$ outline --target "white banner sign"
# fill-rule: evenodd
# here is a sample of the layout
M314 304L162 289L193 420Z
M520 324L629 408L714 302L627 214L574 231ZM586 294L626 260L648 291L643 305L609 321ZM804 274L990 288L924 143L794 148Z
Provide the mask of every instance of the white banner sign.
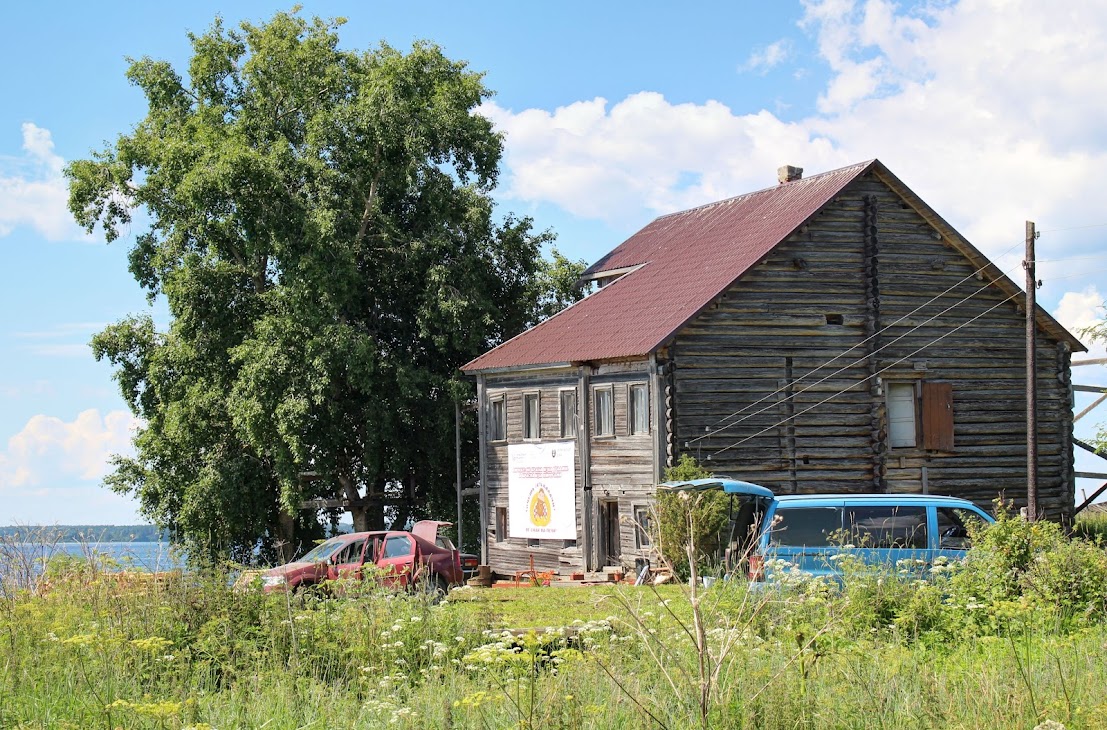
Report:
M575 442L564 442L537 444L529 443L509 445L509 537L540 539L577 539L575 499Z

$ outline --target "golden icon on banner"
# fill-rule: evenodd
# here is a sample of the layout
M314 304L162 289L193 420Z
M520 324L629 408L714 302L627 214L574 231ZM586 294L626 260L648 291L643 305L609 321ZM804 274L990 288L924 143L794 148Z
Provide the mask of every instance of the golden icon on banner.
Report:
M539 527L544 527L550 524L552 516L552 507L549 496L544 487L540 487L531 498L529 506L529 514L532 524Z

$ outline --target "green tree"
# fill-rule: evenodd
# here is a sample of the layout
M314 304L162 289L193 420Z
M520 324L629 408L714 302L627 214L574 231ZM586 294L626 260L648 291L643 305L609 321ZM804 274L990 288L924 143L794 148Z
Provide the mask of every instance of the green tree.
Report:
M308 529L316 518L298 509L304 499L345 499L359 530L382 525L384 501L404 498L423 505L452 487L454 402L471 397L457 367L548 313L548 303L573 296L561 288L545 296L541 287L566 281L581 265L558 258L546 264L539 253L552 234L532 232L530 219L494 220L492 199L502 148L501 138L475 109L489 94L480 75L445 57L437 46L420 41L406 54L383 44L364 53L339 49L336 22L279 13L266 23L228 30L218 18L204 35L190 35L193 52L186 76L149 57L131 61L127 77L146 94L148 115L111 147L69 166L70 208L80 224L114 241L141 209L150 222L130 250L130 269L151 300L163 295L171 317L167 331L158 331L149 315L132 317L108 327L93 338L94 355L113 363L122 392L144 424L135 438L136 457L117 459L108 486L139 497L144 513L186 543L195 555L249 554L278 540L292 541L296 518Z

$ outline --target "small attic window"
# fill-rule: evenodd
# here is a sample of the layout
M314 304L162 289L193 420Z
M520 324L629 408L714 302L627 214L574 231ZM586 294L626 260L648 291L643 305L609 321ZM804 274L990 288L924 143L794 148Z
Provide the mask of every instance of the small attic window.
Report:
M825 314L826 325L844 325L844 319L842 314Z

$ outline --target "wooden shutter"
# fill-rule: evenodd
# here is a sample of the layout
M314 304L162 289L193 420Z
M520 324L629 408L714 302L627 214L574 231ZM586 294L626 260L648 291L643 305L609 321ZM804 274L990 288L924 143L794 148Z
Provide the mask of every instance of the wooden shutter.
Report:
M922 382L923 445L926 449L949 452L954 450L954 434L952 384L943 382Z

